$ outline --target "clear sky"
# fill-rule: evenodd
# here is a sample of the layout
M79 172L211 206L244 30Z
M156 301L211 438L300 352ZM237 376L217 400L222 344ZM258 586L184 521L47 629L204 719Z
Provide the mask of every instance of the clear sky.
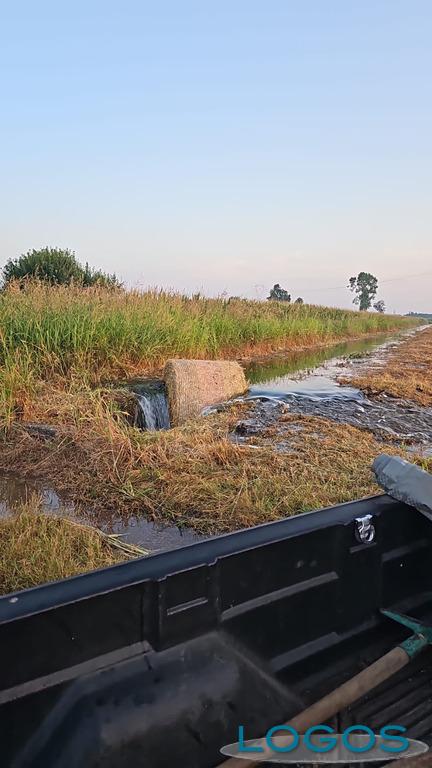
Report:
M73 248L80 259L123 276L127 283L263 297L275 281L309 301L349 307L351 297L344 287L350 275L364 269L385 280L379 292L391 311L432 310L432 3L428 0L162 0L74 0L70 2L38 0L0 1L0 82L1 86L0 155L0 261L45 244Z

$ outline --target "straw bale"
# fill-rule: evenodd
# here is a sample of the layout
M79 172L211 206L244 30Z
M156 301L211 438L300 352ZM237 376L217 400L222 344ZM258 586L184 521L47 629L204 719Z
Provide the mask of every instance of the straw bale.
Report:
M240 365L236 362L228 361L215 361L176 359L166 361L164 376L168 399L171 425L177 426L199 415L205 407L217 404L246 391L247 384L244 372Z

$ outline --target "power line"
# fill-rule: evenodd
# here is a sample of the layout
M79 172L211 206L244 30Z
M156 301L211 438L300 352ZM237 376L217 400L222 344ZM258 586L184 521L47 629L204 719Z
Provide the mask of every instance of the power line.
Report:
M431 271L427 272L426 272L408 275L400 277L390 278L382 280L379 280L380 283L384 283L413 278L427 276L431 276L432 272Z
M420 277L428 276L432 276L432 271L426 272L413 274L390 278L380 279L378 281L379 284L386 283ZM349 287L346 285L342 285L338 286L329 287L311 288L303 289L309 292L336 290L345 290Z

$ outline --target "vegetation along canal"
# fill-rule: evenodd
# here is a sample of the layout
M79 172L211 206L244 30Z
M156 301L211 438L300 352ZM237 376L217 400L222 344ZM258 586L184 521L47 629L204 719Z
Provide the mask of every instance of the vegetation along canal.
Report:
M245 366L250 388L246 396L233 405L226 404L219 412L203 418L196 427L198 443L214 449L221 426L220 421L230 415L225 425L229 442L242 452L254 449L267 452L263 457L261 469L264 478L269 473L268 451L299 457L299 439L304 453L312 436L318 445L332 439L331 422L358 428L381 442L388 441L391 447L419 451L426 458L432 445L432 408L402 398L388 397L385 392L373 397L367 395L357 386L353 386L350 378L365 375L369 368L383 369L397 349L410 348L425 331L411 331L396 336L388 334L249 362ZM5 515L24 502L35 492L40 495L42 511L52 514L60 514L95 525L110 533L120 534L126 540L152 551L186 545L225 528L225 523L212 527L197 518L191 527L185 515L179 521L173 516L141 514L134 499L132 515L121 508L114 511L110 505L93 504L86 499L82 504L63 480L55 491L44 477L24 479L9 473L0 481L1 514ZM133 380L130 384L144 411L141 426L154 430L169 427L163 389L156 381ZM255 489L249 488L249 505L265 504L266 499L257 499ZM348 452L353 452L356 441L357 428L348 435ZM287 513L280 501L273 516L280 517ZM185 446L183 437L183 447L189 451L198 447L195 439ZM303 509L304 499L297 498L297 507ZM213 488L214 502L218 501L218 488ZM250 521L240 515L239 526ZM174 430L166 433L168 439L178 431ZM430 344L431 329L425 332ZM312 498L306 507L316 505ZM154 441L155 437L148 434L147 439ZM262 513L257 520L267 519ZM300 485L306 481L299 476Z

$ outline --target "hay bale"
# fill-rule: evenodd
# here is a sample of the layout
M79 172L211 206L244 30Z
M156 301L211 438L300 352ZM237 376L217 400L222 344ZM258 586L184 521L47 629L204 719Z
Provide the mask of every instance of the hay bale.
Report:
M243 369L237 362L223 361L182 360L173 359L166 362L164 376L168 399L171 425L176 426L182 424L187 420L198 416L205 407L222 402L234 396L244 393L247 388L247 384Z

